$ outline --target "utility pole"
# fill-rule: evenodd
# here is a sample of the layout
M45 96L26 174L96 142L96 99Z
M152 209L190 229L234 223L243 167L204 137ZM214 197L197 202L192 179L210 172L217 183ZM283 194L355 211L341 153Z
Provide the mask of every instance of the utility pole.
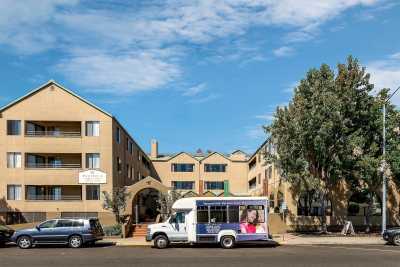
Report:
M386 230L387 220L387 178L385 174L385 168L383 168L382 171L383 184L382 191L382 233ZM382 107L383 113L383 145L382 149L383 157L384 164L386 165L386 160L385 156L386 152L386 105L389 101L397 92L400 88L399 86L394 92L394 93L389 96L385 101L383 104L383 109Z

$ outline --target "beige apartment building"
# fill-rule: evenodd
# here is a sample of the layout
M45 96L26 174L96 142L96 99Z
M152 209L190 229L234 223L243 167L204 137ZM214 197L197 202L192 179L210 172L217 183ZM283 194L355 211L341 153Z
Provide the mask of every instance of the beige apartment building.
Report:
M6 106L0 110L0 220L11 224L38 221L54 217L98 217L104 222L111 222L115 219L111 212L102 209L102 191L112 193L114 188L131 185L148 176L158 178L146 154L113 116L53 81L45 84Z
M158 142L152 139L150 158L163 184L177 191L183 196L226 196L228 195L233 196L248 195L248 186L246 177L248 172L248 158L245 153L239 150L227 155L216 152L210 152L205 153L201 152L193 154L182 152L172 155L167 155L159 154L158 149Z

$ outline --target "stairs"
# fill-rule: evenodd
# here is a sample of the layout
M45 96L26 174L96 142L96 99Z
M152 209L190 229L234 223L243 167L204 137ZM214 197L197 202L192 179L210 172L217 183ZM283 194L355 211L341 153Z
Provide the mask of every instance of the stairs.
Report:
M145 237L147 232L147 226L149 225L145 224L139 224L137 225L133 225L132 237Z

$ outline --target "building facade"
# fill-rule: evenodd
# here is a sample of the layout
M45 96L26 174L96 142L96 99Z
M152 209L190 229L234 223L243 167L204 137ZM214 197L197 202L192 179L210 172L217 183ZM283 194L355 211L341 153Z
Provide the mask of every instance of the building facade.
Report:
M53 81L50 81L0 110L0 219L9 224L32 222L54 217L70 217L97 216L105 223L114 221L112 213L103 209L102 191L112 193L114 188L131 185L148 176L157 177L147 156L113 116L85 100Z

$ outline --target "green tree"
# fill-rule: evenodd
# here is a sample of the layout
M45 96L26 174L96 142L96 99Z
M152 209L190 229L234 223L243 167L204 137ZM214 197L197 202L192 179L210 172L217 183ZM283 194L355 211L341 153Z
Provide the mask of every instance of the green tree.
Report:
M113 189L112 195L111 195L106 191L102 192L104 200L103 203L103 207L104 209L112 211L115 215L116 221L118 224L123 224L125 221L125 217L124 213L126 209L127 205L127 200L130 196L131 194L126 191L128 190L124 187L120 187Z
M318 69L311 69L306 76L295 89L293 98L287 107L277 109L274 121L266 129L273 141L277 146L277 156L270 155L269 158L280 167L282 174L296 191L308 191L313 190L321 198L321 227L323 232L327 232L326 219L326 204L328 199L333 201L335 188L346 179L355 175L354 166L358 151L358 146L354 143L355 135L362 135L361 125L368 123L369 115L368 111L373 97L370 95L373 85L369 83L369 76L354 58L349 57L346 64L338 64L337 74L325 63Z

